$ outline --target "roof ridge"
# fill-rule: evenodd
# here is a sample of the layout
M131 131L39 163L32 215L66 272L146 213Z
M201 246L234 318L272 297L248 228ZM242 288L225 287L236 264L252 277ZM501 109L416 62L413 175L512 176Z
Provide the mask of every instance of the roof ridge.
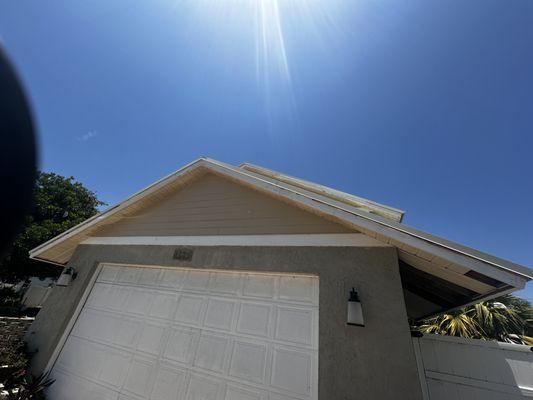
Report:
M405 211L386 205L330 187L312 182L285 174L263 167L248 163L241 163L238 168L274 179L279 180L286 183L336 200L349 205L365 209L366 208L372 213L377 214L385 218L398 222L402 222Z

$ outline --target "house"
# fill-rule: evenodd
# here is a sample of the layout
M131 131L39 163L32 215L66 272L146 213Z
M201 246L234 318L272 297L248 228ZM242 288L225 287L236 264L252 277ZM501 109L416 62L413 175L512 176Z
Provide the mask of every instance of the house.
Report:
M34 372L50 371L56 381L49 391L49 399L255 400L358 399L422 399L422 391L408 322L520 289L533 277L530 269L402 225L403 212L371 201L248 164L237 167L202 157L114 206L32 250L29 256L38 260L72 268L75 278L66 286L55 286L26 336L31 350L37 350L32 366ZM348 300L352 287L358 292L365 326L347 325Z

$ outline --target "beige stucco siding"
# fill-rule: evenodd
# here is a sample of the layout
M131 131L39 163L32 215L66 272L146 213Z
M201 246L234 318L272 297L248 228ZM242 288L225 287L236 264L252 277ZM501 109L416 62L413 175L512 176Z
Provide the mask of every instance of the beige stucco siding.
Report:
M104 228L94 236L162 236L185 235L223 235L318 233L345 233L354 231L345 227L274 199L212 174L208 174L186 187L172 194L158 203L110 226Z

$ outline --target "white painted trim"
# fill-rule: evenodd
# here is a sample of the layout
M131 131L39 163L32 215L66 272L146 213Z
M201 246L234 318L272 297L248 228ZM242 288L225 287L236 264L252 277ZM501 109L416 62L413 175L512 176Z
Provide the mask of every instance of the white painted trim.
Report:
M63 331L63 333L49 359L44 371L46 373L50 372L54 366L64 345L74 326L86 302L89 295L93 288L99 274L105 264L101 263L96 267L95 271L91 277L88 285L86 286L81 298L76 307L73 314L70 319L66 327Z
M353 234L301 234L273 235L230 235L208 236L134 236L112 237L92 237L85 240L80 244L95 245L166 245L189 246L259 246L263 247L272 246L289 246L336 247L391 247L391 246L363 234L355 233Z
M136 268L159 269L175 270L190 271L215 272L238 273L248 273L256 275L279 276L283 275L286 276L295 276L304 277L319 278L319 275L310 273L300 272L282 272L274 270L270 271L265 271L254 269L242 269L234 270L222 267L218 268L206 268L174 266L168 265L145 264L141 264L117 262L106 262L101 264L104 266L112 266L128 268Z
M523 352L531 354L533 346L516 344L496 341L494 340L487 340L473 339L443 335L429 334L423 334L423 339L426 340L438 341L447 342L455 344L463 344L473 346L477 346L486 348L490 348L494 350L512 351Z
M484 389L488 391L517 395L516 390L518 388L524 397L533 397L533 389L528 387L520 386L512 386L505 384L480 380L466 377L433 371L426 371L426 374L429 379L446 382L449 382L461 385Z
M420 338L413 337L412 339L415 357L419 379L421 387L422 395L423 400L430 400L429 393L429 389L427 383L427 379L426 377L424 364L420 346Z

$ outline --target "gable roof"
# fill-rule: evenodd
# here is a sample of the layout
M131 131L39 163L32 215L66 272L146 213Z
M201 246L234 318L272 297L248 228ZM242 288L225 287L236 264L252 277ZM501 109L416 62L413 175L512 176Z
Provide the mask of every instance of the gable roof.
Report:
M261 175L265 178L269 178L271 182L280 181L301 189L325 196L331 199L339 201L348 205L351 205L363 211L378 215L396 222L401 222L405 212L392 207L380 204L373 201L356 196L321 185L300 179L258 166L248 163L244 163L240 165L241 169Z
M226 178L298 207L362 232L380 241L397 247L401 262L401 272L405 290L409 292L411 298L418 298L446 309L523 288L526 282L533 278L533 271L525 267L420 231L401 223L404 212L365 199L249 164L243 164L237 167L207 158L200 158L113 206L30 251L30 258L65 266L78 245L96 233L102 227L118 221L147 205L155 203L168 194L186 185L197 177L209 172ZM427 285L439 283L437 288Z

